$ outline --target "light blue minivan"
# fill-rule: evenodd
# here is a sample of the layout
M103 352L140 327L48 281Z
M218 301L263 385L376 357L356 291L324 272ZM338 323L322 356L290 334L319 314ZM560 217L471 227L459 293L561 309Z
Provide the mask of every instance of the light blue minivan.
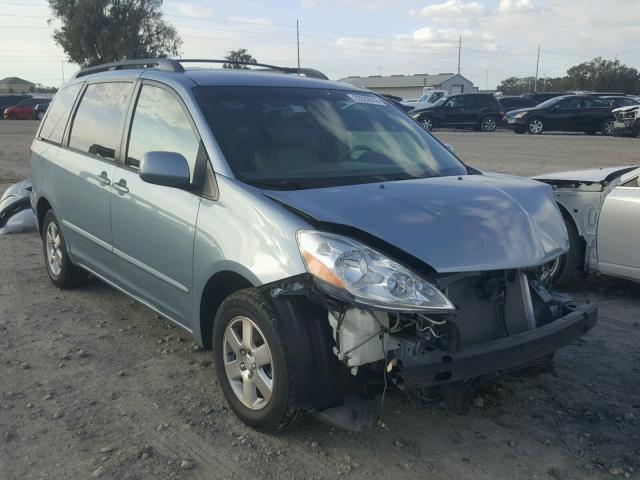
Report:
M120 62L82 70L59 91L44 118L32 146L33 206L43 240L45 264L50 278L60 288L76 287L94 276L124 292L189 332L200 343L213 351L216 374L229 405L245 423L275 431L293 425L308 412L341 427L358 429L372 422L377 397L387 388L400 388L419 398L441 395L453 410L464 412L471 382L547 359L595 325L598 311L551 292L547 264L568 250L567 232L549 186L530 180L471 169L395 105L373 92L328 80L316 71L257 65L250 71L184 67L196 61L160 59Z

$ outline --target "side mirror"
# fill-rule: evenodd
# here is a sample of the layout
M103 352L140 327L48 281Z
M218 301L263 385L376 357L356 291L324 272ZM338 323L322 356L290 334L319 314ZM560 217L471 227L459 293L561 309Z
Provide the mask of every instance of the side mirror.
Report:
M445 148L451 152L453 154L455 154L455 149L453 145L449 144L444 144Z
M142 180L148 183L164 186L178 188L183 188L189 186L190 180L189 166L185 158L181 154L173 152L153 151L144 154L139 170L139 175Z

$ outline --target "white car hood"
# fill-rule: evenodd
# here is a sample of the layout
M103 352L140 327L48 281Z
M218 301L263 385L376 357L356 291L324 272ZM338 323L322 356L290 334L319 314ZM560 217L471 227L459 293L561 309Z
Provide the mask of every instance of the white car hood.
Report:
M553 173L536 176L532 177L533 179L543 181L551 180L562 181L575 181L589 183L605 181L609 177L618 172L636 168L636 166L620 166L616 167L611 167L592 169L579 170Z

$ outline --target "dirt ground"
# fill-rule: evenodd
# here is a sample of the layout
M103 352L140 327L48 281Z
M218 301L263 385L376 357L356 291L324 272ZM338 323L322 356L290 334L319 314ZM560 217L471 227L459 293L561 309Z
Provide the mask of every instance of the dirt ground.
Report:
M367 433L340 432L310 418L293 431L271 436L246 427L227 409L212 368L210 352L200 350L187 335L136 302L97 281L75 291L58 291L46 277L39 238L34 234L0 236L0 480L40 478L61 479L103 478L108 479L326 479L342 477L357 479L575 479L640 478L640 284L595 277L578 280L572 292L581 300L599 303L600 324L580 341L557 353L557 373L507 375L480 387L469 415L459 417L437 404L418 411L400 392L391 393L385 400L381 421ZM526 175L558 170L637 163L640 140L562 135L524 136L507 133L444 132L435 134L455 147L462 159L479 168ZM0 190L29 175L28 150L37 123L0 121Z

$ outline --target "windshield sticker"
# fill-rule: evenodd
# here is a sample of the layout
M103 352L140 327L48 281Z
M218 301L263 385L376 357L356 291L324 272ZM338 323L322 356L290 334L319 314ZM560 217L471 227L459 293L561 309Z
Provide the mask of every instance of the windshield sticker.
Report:
M362 103L378 105L387 105L380 98L374 95L362 94L346 94L350 99L357 103Z

